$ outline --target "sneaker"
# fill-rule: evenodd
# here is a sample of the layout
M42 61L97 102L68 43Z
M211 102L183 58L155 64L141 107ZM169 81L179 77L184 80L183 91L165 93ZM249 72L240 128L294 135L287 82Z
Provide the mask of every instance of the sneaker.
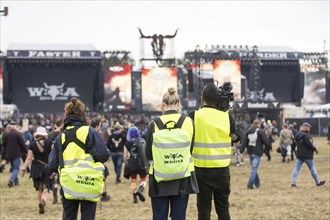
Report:
M247 186L247 189L254 189L254 187L252 186Z
M292 189L293 188L296 188L297 187L296 184L291 184Z
M121 179L116 179L116 184L117 184L121 183Z
M325 180L321 181L317 184L317 186L321 186L325 184Z
M7 184L10 188L14 186L14 185L10 180Z

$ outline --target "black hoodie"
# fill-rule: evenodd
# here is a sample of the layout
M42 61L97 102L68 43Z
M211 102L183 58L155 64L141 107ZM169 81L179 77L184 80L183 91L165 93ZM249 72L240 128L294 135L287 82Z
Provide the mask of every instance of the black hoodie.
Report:
M313 155L316 150L315 146L313 145L313 141L310 135L307 133L303 131L299 131L296 135L295 138L297 145L297 155L296 155L298 159L303 160L309 159L313 159Z

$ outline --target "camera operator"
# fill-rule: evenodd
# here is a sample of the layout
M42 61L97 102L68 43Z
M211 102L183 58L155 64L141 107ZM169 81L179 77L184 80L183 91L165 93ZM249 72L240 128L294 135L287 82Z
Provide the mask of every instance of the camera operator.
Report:
M229 104L233 97L230 91L232 88L230 83L225 83L224 86L218 88L215 84L211 83L206 85L203 89L201 98L202 106L199 110L193 111L189 115L194 121L195 130L193 150L192 154L195 170L200 192L197 196L198 219L210 219L212 203L212 197L214 198L215 208L219 219L230 219L229 207L230 181L230 173L229 169L231 154L231 143L237 144L240 142L240 138L236 131L234 118L228 113Z

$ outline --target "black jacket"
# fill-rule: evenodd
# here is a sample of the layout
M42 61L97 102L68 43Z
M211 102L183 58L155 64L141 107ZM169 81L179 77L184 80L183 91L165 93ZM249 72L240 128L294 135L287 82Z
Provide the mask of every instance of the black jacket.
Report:
M303 160L309 159L313 159L313 156L315 150L316 152L316 148L313 144L313 141L311 137L308 133L301 131L300 131L296 134L295 138L297 146L296 155L298 159Z
M21 133L14 129L12 129L9 131L4 133L3 140L4 154L5 158L9 160L19 158L23 156L23 155L27 153L27 149L25 147L23 136Z
M127 140L126 139L126 135L123 131L117 130L115 130L110 136L106 144L108 148L111 152L123 152L124 146Z
M259 128L257 132L255 127L251 127L246 133L244 140L244 144L243 142L242 147L240 150L242 154L243 153L246 147L247 149L247 154L252 155L250 154L254 154L260 157L263 155L264 149L264 144L265 146L265 147L271 149L271 142L267 137L262 129ZM255 145L251 143L251 140L249 140L249 135L253 134L256 132L257 134L257 138L255 144Z

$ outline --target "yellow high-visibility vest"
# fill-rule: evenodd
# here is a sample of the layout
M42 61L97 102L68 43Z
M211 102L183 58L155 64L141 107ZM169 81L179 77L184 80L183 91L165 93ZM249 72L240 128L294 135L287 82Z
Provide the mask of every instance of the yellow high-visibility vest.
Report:
M174 121L166 125L168 127L160 130L160 129L155 122L155 132L153 135L152 153L153 157L153 162L150 166L149 173L154 175L157 182L174 180L189 177L194 168L190 151L193 132L193 126L192 122L189 118L185 118L182 124L181 129L173 129L174 123L179 123L180 114L170 114L159 117L163 124L167 122Z
M85 144L89 130L89 126L82 126L78 128L78 129L72 126L70 126L65 129L68 130L68 136L64 133L62 133L61 138L61 142L63 145L67 139L68 143L66 147L63 152L63 156L64 168L59 168L60 178L60 183L64 193L65 198L69 200L86 200L95 202L99 201L102 193L103 193L104 181L104 167L103 163L99 162L95 162L91 154L85 153L85 150L80 147L76 142L81 142L81 144ZM71 128L74 134L70 133ZM74 138L78 139L73 141Z
M205 107L195 111L194 121L195 127L195 134L193 152L192 156L195 167L208 168L218 168L230 166L231 150L230 123L228 112L219 111L217 109Z

